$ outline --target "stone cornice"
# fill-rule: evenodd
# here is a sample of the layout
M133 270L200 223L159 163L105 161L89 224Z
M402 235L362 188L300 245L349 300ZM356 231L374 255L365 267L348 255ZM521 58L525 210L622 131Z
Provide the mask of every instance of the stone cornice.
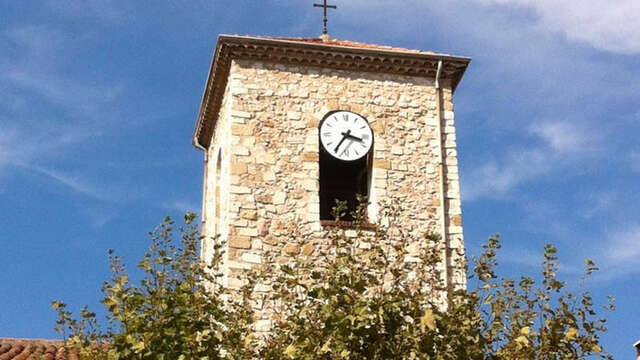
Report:
M468 57L459 57L436 53L424 52L339 41L320 42L315 40L309 41L302 39L281 39L225 35L220 35L210 69L193 137L194 145L208 148L216 123L228 77L232 60L249 60L355 71L386 73L408 76L435 77L439 60L443 62L441 78L451 80L453 92L461 79L470 61Z

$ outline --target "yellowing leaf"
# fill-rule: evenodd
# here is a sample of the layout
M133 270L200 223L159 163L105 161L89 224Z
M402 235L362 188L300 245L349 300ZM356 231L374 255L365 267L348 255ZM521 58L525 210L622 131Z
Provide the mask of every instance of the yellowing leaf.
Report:
M524 327L520 330L520 334L524 335L528 335L530 332L530 328L528 327Z
M294 358L296 351L295 346L292 344L290 344L285 350L284 354L291 358Z
M578 333L578 329L574 328L569 328L565 334L565 338L568 340L572 340L576 338L576 336Z
M523 335L522 335L515 339L515 340L517 343L522 345L523 346L528 346L529 344L529 340Z
M253 334L249 334L245 339L244 342L244 346L248 348L251 343L253 339Z
M216 339L219 339L217 340L222 341L224 337L224 336L221 331L217 330L219 331L216 331L215 335Z
M424 315L420 318L420 326L422 331L424 332L426 327L433 331L436 327L435 318L431 310L427 310Z
M139 342L134 343L132 347L133 350L137 352L138 352L144 349L145 345L146 344L142 341L137 341Z
M325 342L320 350L320 353L323 354L324 354L330 351L330 339Z

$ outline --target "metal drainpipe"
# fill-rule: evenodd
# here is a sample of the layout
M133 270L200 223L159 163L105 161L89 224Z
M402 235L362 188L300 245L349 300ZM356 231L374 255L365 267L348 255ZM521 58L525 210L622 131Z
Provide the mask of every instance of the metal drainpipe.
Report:
M449 270L449 244L447 232L446 215L446 204L444 160L446 154L444 146L443 119L442 108L442 90L439 82L443 64L442 60L439 60L435 79L436 97L435 95L436 109L438 120L439 149L438 170L439 180L440 214L441 223L440 225L443 243L444 243L443 256L443 268L444 284L447 291L449 293L451 289Z
M207 185L208 175L208 153L207 149L200 144L196 136L194 136L192 143L195 147L203 151L204 155L204 168L203 179L202 196L201 219L201 232L204 236L206 229L207 220L205 216L206 212L205 210L206 204ZM202 260L204 249L204 244L201 244L200 251L200 256Z

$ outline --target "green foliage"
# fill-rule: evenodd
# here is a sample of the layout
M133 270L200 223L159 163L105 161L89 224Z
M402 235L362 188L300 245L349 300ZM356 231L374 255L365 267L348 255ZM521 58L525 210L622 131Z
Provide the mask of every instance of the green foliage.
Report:
M550 245L545 248L541 283L538 287L532 278L522 277L517 284L511 279L499 279L495 273L497 251L501 248L498 237L492 237L485 246L482 255L473 261L472 279L476 280L477 287L469 292L459 285L444 298L440 295L447 287L441 270L441 242L438 236L428 234L422 238L403 232L396 205L385 208L384 217L390 220L387 226L379 226L375 232L364 231L358 226L364 219L362 207L354 216L357 220L355 237L347 237L343 229L334 229L329 235L330 246L320 251L320 261L300 260L282 267L270 299L276 306L279 321L259 356L265 359L508 359L583 359L592 356L608 359L599 342L599 334L605 331L604 319L597 319L592 298L586 290L576 294L566 290L566 284L556 279L558 264L555 248ZM585 278L597 269L588 259ZM339 216L344 207L337 207L335 215ZM464 269L466 264L454 264Z
M499 237L493 237L484 245L482 254L473 260L468 283L475 283L474 289L465 290L463 278L452 284L456 276L442 272L443 245L440 237L432 234L420 235L406 229L397 204L384 207L381 216L386 222L372 230L364 228L364 206L353 214L356 220L350 233L337 227L329 231L323 246L318 247L313 257L301 256L287 264L269 264L246 274L249 281L240 291L230 292L220 285L222 249L217 243L212 264L201 264L195 247L201 239L192 215L187 215L185 227L179 229L180 246L174 245L174 224L169 218L152 233L152 248L138 265L145 275L139 285L131 284L118 258L111 253L113 277L103 285L104 304L109 311L107 331L97 325L95 314L83 309L79 320L74 319L63 303L53 302L59 316L57 330L69 332L69 346L76 347L84 359L429 359L439 360L470 359L582 359L595 357L611 359L600 344L599 335L605 331L605 320L597 317L593 298L583 287L584 280L598 269L587 259L585 275L577 292L570 292L565 283L557 279L558 261L555 248L549 244L545 249L540 283L524 276L517 281L501 278L496 274L497 256L500 246ZM253 332L254 311L251 306L260 303L273 311L274 327L266 339ZM260 300L251 290L257 282L269 284L271 291ZM343 216L347 208L339 203L334 212L337 219ZM453 263L451 268L466 269L466 263ZM303 242L296 231L291 236Z
M108 327L105 331L97 325L95 314L83 308L80 320L74 319L64 303L57 301L52 305L58 313L57 331L68 332L68 346L77 349L83 359L107 359L111 360L128 359L246 359L251 348L250 326L252 319L252 310L248 303L249 288L245 288L242 293L231 295L220 283L220 264L223 254L218 243L212 264L203 264L199 259L197 245L201 239L193 214L186 214L185 225L177 230L180 246L176 245L174 223L169 217L150 234L152 243L149 251L138 264L144 275L138 286L132 284L119 258L110 251L112 278L103 284L102 291L104 295L102 303L108 310ZM226 298L235 298L233 302L225 301Z

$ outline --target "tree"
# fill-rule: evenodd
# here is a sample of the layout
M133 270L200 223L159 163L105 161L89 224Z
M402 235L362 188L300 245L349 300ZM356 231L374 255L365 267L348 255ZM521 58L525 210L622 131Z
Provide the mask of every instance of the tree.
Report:
M567 284L557 279L558 260L553 245L545 246L540 286L531 277L521 277L517 283L512 279L499 278L495 271L497 252L500 248L499 237L492 237L484 247L482 255L474 260L469 279L477 284L473 290L457 289L443 299L440 295L445 288L439 269L442 252L438 235L426 234L418 251L407 262L407 248L416 243L413 234L400 232L397 205L387 207L385 215L390 225L380 227L373 233L356 227L356 238L346 238L343 229L334 229L330 234L331 246L321 253L322 260L319 264L303 261L284 267L275 284L272 300L278 305L279 320L260 357L267 359L453 359L582 359L592 356L610 359L600 345L599 334L605 331L605 319L597 318L593 300L588 291L583 290L576 294L567 290ZM587 260L583 281L597 269L591 260ZM353 215L361 222L364 211ZM613 310L612 297L607 309Z
M201 240L192 215L186 215L186 227L180 228L181 248L173 245L173 222L168 219L152 233L151 250L138 265L146 275L138 286L131 285L118 258L112 255L113 278L103 286L104 304L109 309L108 330L101 331L93 313L83 308L80 320L75 320L62 303L53 302L59 316L58 329L70 331L68 344L90 359L474 359L583 359L593 356L610 359L600 344L599 335L605 331L605 319L597 317L594 302L587 290L569 292L567 284L557 279L558 260L553 245L545 246L540 285L530 277L522 277L517 281L501 278L496 273L496 258L500 245L498 237L492 237L484 247L482 255L472 260L469 282L477 284L471 291L460 287L448 292L442 279L439 237L432 234L416 235L402 230L396 204L384 208L387 225L379 225L375 231L363 230L363 206L355 212L355 236L348 236L342 228L334 228L328 233L327 244L314 259L300 258L286 265L269 265L246 274L249 280L241 290L232 292L220 286L222 247L218 243L212 264L202 264L197 257L196 244ZM252 330L252 304L256 295L251 290L258 283L267 283L273 290L261 301L270 304L276 324L268 337L262 338ZM588 259L583 281L598 268ZM337 219L345 212L344 204L339 204L333 212Z
M108 325L105 329L98 324L95 313L89 311L86 307L82 309L80 319L75 319L62 302L54 300L53 307L58 313L56 330L68 335L67 346L77 351L82 359L118 360L123 359L246 359L251 357L252 341L250 328L253 312L249 303L249 289L245 288L233 297L221 284L220 264L223 253L220 248L220 243L216 245L216 254L211 264L205 264L199 261L197 245L201 241L194 214L186 214L185 225L175 230L173 220L167 217L160 226L150 233L151 239L150 250L137 265L144 275L138 285L132 284L119 258L110 251L112 278L102 285L103 298L102 303L108 310Z

